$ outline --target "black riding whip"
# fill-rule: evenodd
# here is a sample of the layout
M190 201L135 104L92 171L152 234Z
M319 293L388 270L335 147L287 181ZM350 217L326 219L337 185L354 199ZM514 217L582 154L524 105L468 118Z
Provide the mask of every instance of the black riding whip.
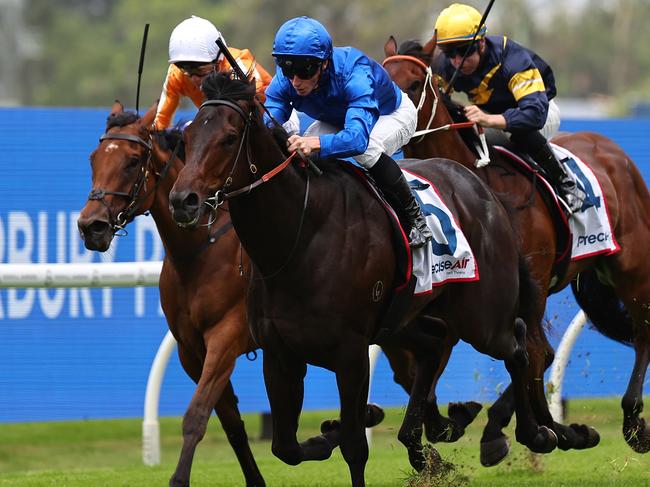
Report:
M136 105L135 103L136 112L139 116L139 99L140 93L141 77L143 69L144 60L149 27L150 23L146 23L144 29L143 37L141 47L140 58L139 62L137 83L136 98Z
M223 41L221 37L220 37L215 41L220 50L221 54L223 54L226 58L240 80L244 81L248 79L246 75L236 61L232 55Z
M471 48L484 24L489 13L495 1L496 0L490 0L490 1L481 19L476 31L473 36L471 42L468 44L463 56L459 65L454 72L445 92L448 96L450 94L458 74L462 68L465 60Z

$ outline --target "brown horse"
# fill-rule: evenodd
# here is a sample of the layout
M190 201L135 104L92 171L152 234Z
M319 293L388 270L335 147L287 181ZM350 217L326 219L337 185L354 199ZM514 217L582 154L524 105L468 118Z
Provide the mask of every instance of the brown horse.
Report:
M360 178L351 175L343 161L321 161L324 175L314 178L286 154L286 138L279 142L264 124L253 84L212 73L201 85L207 98L185 134L187 161L170 194L174 219L179 225L192 226L201 218L207 202L218 206L228 199L233 224L253 264L248 300L249 321L254 337L264 351L264 376L273 418L273 453L288 464L327 459L339 443L354 486L363 486L368 449L362 425L368 385L368 346L375 337L382 317L390 306L392 284L403 281L395 269L396 251L389 215ZM418 365L407 412L398 438L406 444L413 467L423 468L421 437L422 412L441 346L448 346L462 338L480 351L505 361L516 391L517 439L539 453L555 448L557 439L549 429L536 425L525 389L527 360L525 349L525 323L517 317L520 292L523 305L532 289L519 259L517 244L505 210L483 183L467 169L451 161L410 161L405 167L434 183L463 228L480 268L480 280L437 286L430 295L416 296L398 322L396 340L413 352ZM341 406L341 421L322 429L324 434L299 443L296 437L307 363L327 368L336 374Z
M204 226L191 232L179 228L170 217L168 194L183 163L174 157L163 136L149 131L155 112L155 106L140 120L134 113L124 113L121 104L115 103L109 117L106 131L91 158L93 188L77 222L87 249L106 251L116 233L137 215L151 211L166 251L160 278L160 300L170 329L177 341L180 361L187 374L198 384L183 420L183 445L176 471L170 481L171 486L189 486L192 460L197 445L204 435L212 409L216 412L228 439L238 459L248 486L266 485L253 457L230 378L238 356L257 349L247 326L245 300L246 281L238 274L238 266L243 262L247 266L247 256L241 255L239 242L226 211L220 211L209 227Z
M628 444L636 451L644 453L650 451L650 432L640 414L643 409L642 390L650 355L650 269L650 262L646 257L650 241L650 196L642 177L632 161L618 145L601 135L584 132L557 136L552 141L577 155L594 171L601 185L606 199L614 233L621 250L613 255L594 257L571 262L564 273L553 267L557 255L556 234L549 211L530 179L515 170L497 151L490 151L491 163L483 169L474 169L476 154L470 150L457 131L448 130L425 134L411 141L404 151L410 157L450 157L473 169L494 191L515 206L514 223L521 236L523 248L532 265L532 275L542 289L557 292L579 276L578 285L573 285L577 300L597 328L606 335L625 343L632 343L637 354L630 382L621 402L624 414L623 433ZM391 36L385 45L385 67L393 79L420 106L418 129L435 129L460 120L458 107L439 91L436 77L431 75L430 67L435 49L435 38L423 46L413 41L405 42L398 52L396 40ZM553 352L545 337L542 325L546 296L541 296L533 315L524 317L528 325L529 351L531 363L531 393L537 396L532 403L544 406L536 411L538 422L554 429L561 448L582 448L594 446L598 439L592 430L572 425L570 429L554 423L544 400L543 372L552 362ZM482 460L484 464L495 464L507 454L507 442L501 430L509 421L512 411L512 397L507 391L489 411L489 420L482 439ZM626 310L618 305L621 300Z

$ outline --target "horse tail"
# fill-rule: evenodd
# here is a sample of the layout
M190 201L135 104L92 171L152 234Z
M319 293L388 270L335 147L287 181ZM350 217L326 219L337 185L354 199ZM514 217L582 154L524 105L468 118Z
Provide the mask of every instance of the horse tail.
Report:
M594 268L580 272L577 278L572 281L571 285L573 293L579 305L586 314L596 329L602 334L611 339L628 346L632 346L634 337L633 324L631 317L616 294L613 287L601 282Z

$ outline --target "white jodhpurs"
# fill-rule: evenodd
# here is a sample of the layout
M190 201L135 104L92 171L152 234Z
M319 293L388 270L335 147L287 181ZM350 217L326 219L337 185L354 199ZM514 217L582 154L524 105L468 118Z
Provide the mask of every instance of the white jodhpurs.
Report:
M417 111L413 103L406 94L402 92L402 100L398 108L391 114L380 116L370 134L368 147L364 153L353 157L355 161L367 169L372 168L381 155L385 153L390 156L408 143L416 129L417 123ZM317 136L339 132L342 128L320 121L315 121L308 127L303 136Z
M547 118L545 124L539 132L548 140L549 140L556 135L559 129L561 122L561 117L560 110L557 104L554 100L550 100Z

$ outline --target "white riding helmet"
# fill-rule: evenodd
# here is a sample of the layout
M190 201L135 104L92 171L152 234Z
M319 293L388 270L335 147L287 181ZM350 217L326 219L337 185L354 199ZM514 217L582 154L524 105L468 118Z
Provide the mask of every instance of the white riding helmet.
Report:
M210 21L197 16L193 16L178 24L171 33L169 44L169 63L184 62L198 62L209 63L222 56L219 51L216 41L219 37L225 43L222 35Z

